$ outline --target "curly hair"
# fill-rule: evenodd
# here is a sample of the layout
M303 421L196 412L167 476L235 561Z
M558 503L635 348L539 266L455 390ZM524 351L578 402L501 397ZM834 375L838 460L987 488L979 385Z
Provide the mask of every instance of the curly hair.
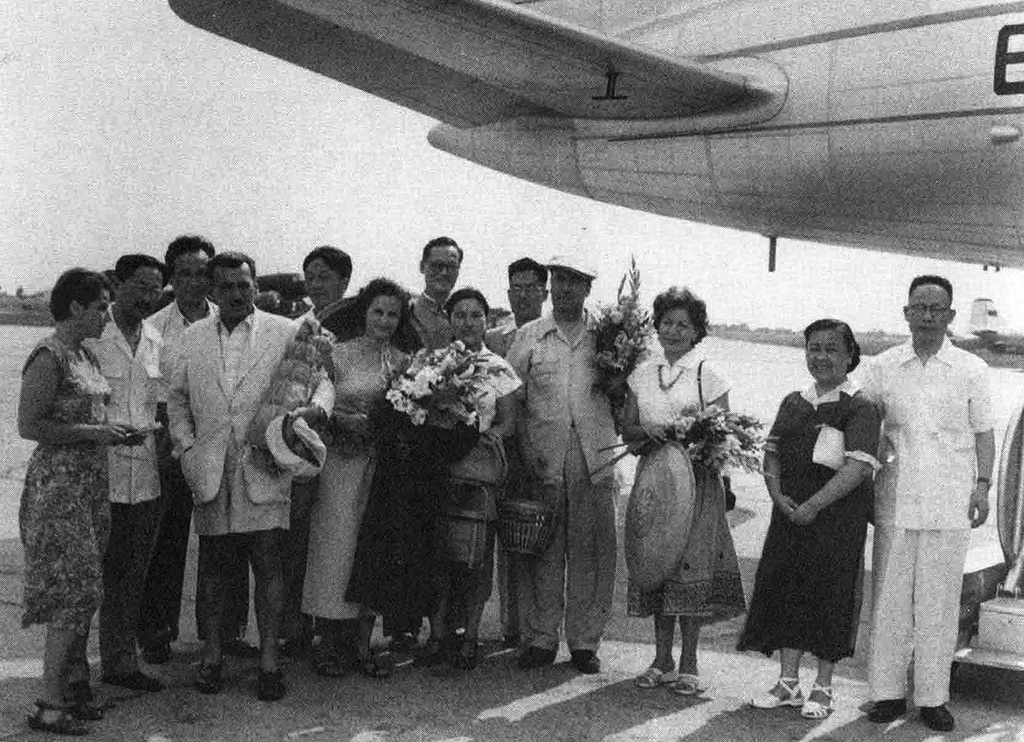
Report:
M687 288L674 286L656 296L653 305L653 324L656 330L665 316L670 310L681 309L685 310L695 331L694 346L707 336L708 326L708 319L706 303Z
M387 278L375 278L359 290L354 302L355 317L359 334L366 333L366 315L373 301L380 296L388 296L396 298L400 305L400 314L398 326L393 336L393 342L405 352L416 348L402 347L409 344L402 339L417 336L412 325L412 315L409 292L397 283Z

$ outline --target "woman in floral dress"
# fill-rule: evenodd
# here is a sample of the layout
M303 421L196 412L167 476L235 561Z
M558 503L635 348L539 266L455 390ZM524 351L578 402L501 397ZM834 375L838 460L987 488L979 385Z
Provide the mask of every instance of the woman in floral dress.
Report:
M25 555L22 625L47 624L42 689L36 704L37 712L28 718L30 728L60 734L82 735L88 730L81 720L102 718L102 711L92 703L86 649L91 620L100 603L102 592L102 562L110 525L106 446L139 444L144 438L125 426L104 424L104 397L110 390L94 358L81 343L87 338L99 338L106 322L109 295L103 275L82 269L70 269L59 278L51 292L50 307L57 330L34 348L24 366L18 413L19 435L39 443L29 459L19 514L20 533Z

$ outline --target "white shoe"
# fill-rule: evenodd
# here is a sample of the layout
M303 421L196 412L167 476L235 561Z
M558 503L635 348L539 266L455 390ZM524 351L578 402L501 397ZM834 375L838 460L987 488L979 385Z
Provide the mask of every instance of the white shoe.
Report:
M773 709L785 706L794 707L802 707L805 703L799 684L799 678L780 677L777 684L771 690L750 699L750 705L755 708L764 709Z
M813 719L818 720L827 718L832 712L833 701L834 699L833 691L831 686L821 686L816 683L812 686L811 694L817 692L825 696L827 702L823 703L808 698L803 704L801 710L801 717L808 719Z

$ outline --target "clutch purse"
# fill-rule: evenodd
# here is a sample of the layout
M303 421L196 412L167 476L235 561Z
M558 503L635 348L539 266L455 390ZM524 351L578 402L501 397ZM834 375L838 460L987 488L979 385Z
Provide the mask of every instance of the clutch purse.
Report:
M845 440L843 431L827 425L820 425L812 457L813 463L837 470L845 464Z

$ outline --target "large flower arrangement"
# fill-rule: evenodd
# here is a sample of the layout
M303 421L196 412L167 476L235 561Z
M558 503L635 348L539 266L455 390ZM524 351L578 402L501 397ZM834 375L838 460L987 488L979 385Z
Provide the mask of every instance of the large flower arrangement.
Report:
M394 378L386 395L394 410L407 416L414 426L428 425L450 429L459 423L472 427L476 427L479 402L484 393L486 383L492 376L509 373L504 369L488 362L483 352L469 351L461 341L455 341L446 347L431 351L425 349L417 352L406 370Z
M595 388L607 396L611 404L613 415L617 420L624 404L627 390L627 379L645 354L651 331L651 319L649 313L641 308L639 299L640 289L640 275L634 256L629 270L620 283L615 305L599 307L596 322L596 351L594 359L596 374Z
M670 436L684 445L692 461L719 472L724 468L741 468L748 472L761 473L761 457L764 445L763 424L752 416L740 413L726 412L712 404L701 411L693 410L684 411L674 420Z

